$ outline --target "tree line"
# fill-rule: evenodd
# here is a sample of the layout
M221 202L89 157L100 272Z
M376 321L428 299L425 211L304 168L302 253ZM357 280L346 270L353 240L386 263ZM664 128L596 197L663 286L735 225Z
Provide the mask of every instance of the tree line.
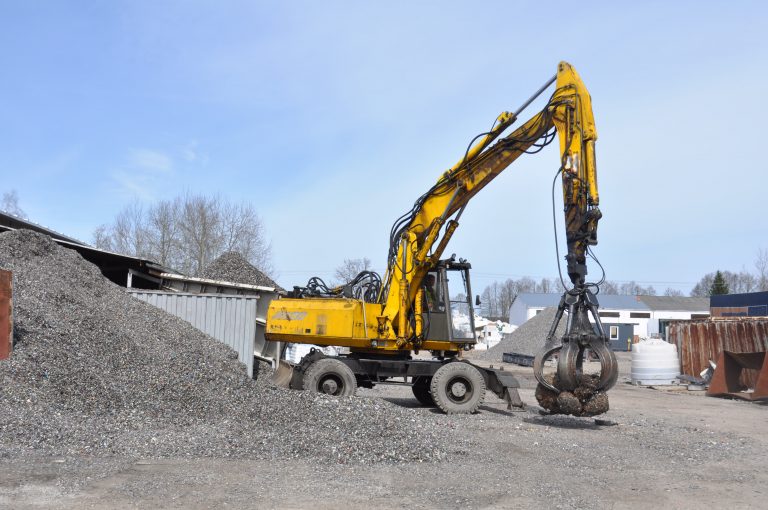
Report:
M744 270L737 272L721 270L709 273L702 277L693 288L690 294L691 296L704 297L716 294L742 293L768 291L768 249L758 249L754 265L755 269L754 273Z
M268 275L273 273L271 246L266 238L262 221L251 204L231 202L218 196L209 196L186 194L169 200L161 200L147 207L137 202L124 207L116 216L112 222L100 225L93 233L93 243L97 248L149 259L188 275L199 276L210 262L225 252L238 252L258 269Z

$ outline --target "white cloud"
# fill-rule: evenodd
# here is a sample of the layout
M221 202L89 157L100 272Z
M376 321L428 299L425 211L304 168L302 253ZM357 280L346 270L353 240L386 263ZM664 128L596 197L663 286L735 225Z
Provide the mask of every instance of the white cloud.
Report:
M134 149L130 155L130 165L146 171L150 171L166 173L170 172L173 168L173 159L168 155L162 152L149 149Z

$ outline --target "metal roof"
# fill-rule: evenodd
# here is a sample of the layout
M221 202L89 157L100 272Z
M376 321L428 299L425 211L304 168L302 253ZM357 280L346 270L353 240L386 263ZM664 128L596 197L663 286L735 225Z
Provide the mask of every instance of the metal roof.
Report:
M668 311L709 312L709 298L702 298L667 296L654 296L614 295L598 294L598 299L601 309L612 310ZM527 293L522 293L517 296L517 300L521 300L527 307L543 307L558 306L561 294Z
M0 211L0 231L23 229L32 230L49 236L55 240L65 241L85 246L89 246L78 239L70 237L28 220L1 210Z
M648 311L652 310L636 296L618 295L605 295L601 294L597 296L601 309L622 310L637 310ZM517 300L521 300L529 307L543 307L558 306L561 298L561 294L526 293L522 293L517 296Z
M710 304L709 298L674 296L638 296L651 310L660 311L680 311L703 312L709 312Z

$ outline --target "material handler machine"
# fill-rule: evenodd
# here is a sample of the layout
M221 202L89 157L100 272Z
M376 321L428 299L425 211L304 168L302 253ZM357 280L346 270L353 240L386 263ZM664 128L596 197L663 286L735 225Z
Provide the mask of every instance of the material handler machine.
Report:
M522 154L537 152L559 137L560 163L556 178L560 177L563 192L567 251L565 258L570 287L564 294L549 335L533 363L540 393L548 394L555 403L559 396L576 394L583 407L544 405L554 412L595 415L608 409L605 393L617 380L617 364L599 319L597 296L599 283L587 283L586 259L596 241L600 214L595 162L596 133L589 94L572 65L561 61L556 74L514 113L502 112L490 130L475 137L461 159L438 179L392 227L385 276L366 270L345 285L329 289L320 278L312 278L305 287L296 287L288 296L271 301L267 315L266 336L267 340L348 348L349 354L331 358L314 349L297 364L282 363L275 376L278 384L340 396L352 395L358 386L369 387L384 383L411 384L414 395L423 405L436 405L446 413L472 413L479 408L487 388L508 402L508 406L524 407L517 390L519 384L509 371L479 366L463 359L462 353L475 345L470 263L457 257L441 258L470 200ZM518 119L518 115L554 83L555 89L544 108L505 137L501 135ZM587 348L600 359L601 372L586 383L581 364ZM544 361L557 357L556 374L544 376ZM566 319L566 334L556 338L557 324ZM598 396L603 398L605 406L587 405ZM431 357L413 356L421 351L430 351Z

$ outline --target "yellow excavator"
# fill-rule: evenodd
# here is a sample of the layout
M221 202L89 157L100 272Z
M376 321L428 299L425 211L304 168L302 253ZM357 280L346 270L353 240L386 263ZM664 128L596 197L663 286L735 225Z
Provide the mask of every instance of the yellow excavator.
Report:
M522 154L537 152L559 136L560 152L559 174L563 191L567 253L565 257L570 286L563 296L553 326L534 362L534 372L539 384L536 396L549 411L578 415L599 414L607 409L606 391L617 382L617 364L597 314L599 283L587 283L586 259L597 242L596 232L600 214L595 162L596 132L589 93L571 64L560 62L557 73L514 113L502 112L489 131L475 137L459 161L439 178L392 227L385 276L366 270L346 284L330 288L318 277L269 304L265 337L271 341L345 347L349 354L330 357L314 349L297 364L282 363L274 379L285 386L340 396L353 395L357 387L372 387L377 384L410 384L415 397L424 405L435 405L448 414L476 412L488 388L511 406L524 407L517 390L519 383L508 370L481 367L463 358L462 353L476 344L469 262L463 259L441 258L469 201ZM518 119L518 115L554 83L555 89L544 108L506 136L500 137ZM581 372L586 349L600 359L600 375L590 376ZM557 357L556 374L543 374L545 361ZM557 324L566 317L566 335L556 338ZM575 395L582 405L561 405ZM430 351L431 357L413 356L421 351Z

